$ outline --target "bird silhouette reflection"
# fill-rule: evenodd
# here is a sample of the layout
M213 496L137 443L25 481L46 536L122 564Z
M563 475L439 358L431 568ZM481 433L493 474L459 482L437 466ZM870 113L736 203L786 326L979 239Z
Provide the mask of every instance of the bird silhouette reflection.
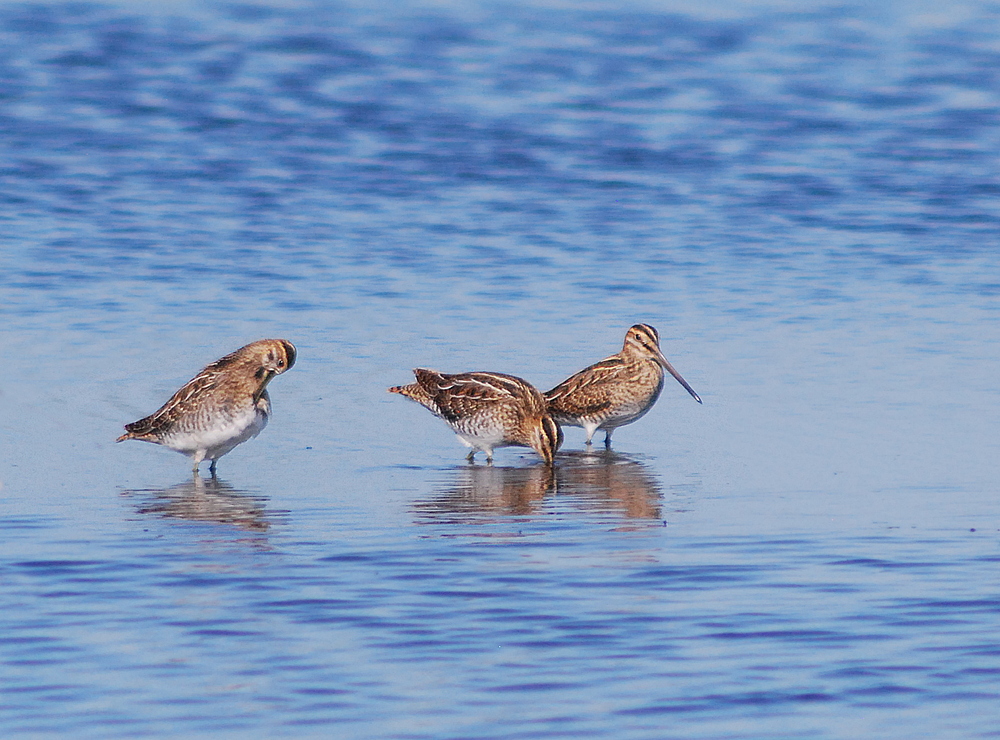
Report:
M140 497L136 507L139 514L166 518L229 525L245 530L257 532L267 531L273 524L279 521L282 512L267 512L266 507L266 497L233 487L224 481L215 477L205 478L196 475L186 481L165 489L140 489L125 491L125 495Z
M589 512L612 514L632 519L660 519L662 492L658 480L645 464L611 450L560 453L555 469L542 465L525 467L467 466L455 468L432 496L413 504L418 523L457 523L477 521L496 516L527 516L546 513L556 503Z

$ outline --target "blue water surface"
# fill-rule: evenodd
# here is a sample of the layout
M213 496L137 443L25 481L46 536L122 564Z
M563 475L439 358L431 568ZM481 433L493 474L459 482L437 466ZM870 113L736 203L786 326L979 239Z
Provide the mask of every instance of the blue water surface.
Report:
M0 4L0 733L5 737L326 737L407 740L477 738L1000 738L1000 507L997 374L1000 331L1000 7L992 3L679 3L651 3L90 3ZM706 402L700 407L672 380L649 415L616 433L614 451L584 449L582 431L570 428L553 473L526 449L498 450L495 466L470 465L446 425L385 388L408 381L412 367L513 372L545 389L620 348L626 327L640 320L659 328L665 353ZM219 479L191 478L186 459L154 445L114 444L123 424L152 412L203 365L256 338L293 340L300 361L270 386L274 416L263 434L219 461Z

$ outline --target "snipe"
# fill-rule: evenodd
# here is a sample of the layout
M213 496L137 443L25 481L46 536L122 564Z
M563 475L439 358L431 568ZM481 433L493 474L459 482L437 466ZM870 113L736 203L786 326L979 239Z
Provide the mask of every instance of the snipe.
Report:
M535 387L518 377L494 372L473 372L457 374L445 374L432 370L419 368L414 370L416 383L389 388L390 392L401 394L419 403L449 424L461 442L471 448L467 458L471 461L478 450L486 454L487 462L492 463L493 449L509 446L532 447L550 466L562 441L561 430L547 411L545 399Z
M270 413L270 403L266 387L273 377L286 371L294 365L296 354L295 346L283 339L266 339L251 343L210 364L181 388L155 413L125 426L126 432L115 441L119 442L132 439L161 445L191 457L195 474L202 460L211 460L210 470L214 475L218 459L240 444L256 436L266 426Z
M655 328L646 324L636 324L628 330L621 351L578 372L544 394L551 414L558 424L583 427L586 433L586 444L590 446L594 433L599 429L605 431L605 446L610 448L612 433L616 428L632 423L646 414L660 396L664 383L664 369L668 372L701 404L700 397L666 359L659 348L659 335Z

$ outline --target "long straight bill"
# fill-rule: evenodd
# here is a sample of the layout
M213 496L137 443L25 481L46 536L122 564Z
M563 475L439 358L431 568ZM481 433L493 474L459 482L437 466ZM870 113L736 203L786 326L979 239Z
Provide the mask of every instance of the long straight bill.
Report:
M671 374L688 392L700 405L702 400L689 384L669 362L661 352L657 349L656 357L659 364Z
M260 399L266 389L267 386L270 381L277 374L272 370L268 370L262 383L258 390L253 394L253 402L256 404Z

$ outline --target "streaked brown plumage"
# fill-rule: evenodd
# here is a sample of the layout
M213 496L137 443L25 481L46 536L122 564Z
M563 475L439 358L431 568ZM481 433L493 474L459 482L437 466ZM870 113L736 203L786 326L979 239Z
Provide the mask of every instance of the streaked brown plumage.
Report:
M133 439L162 445L193 458L195 473L202 459L211 459L210 471L214 474L217 460L239 444L256 436L266 426L270 412L269 398L266 388L271 379L294 366L297 352L293 344L283 339L266 339L251 343L210 364L181 388L155 413L125 426L126 431L117 442Z
M659 348L659 336L654 328L645 324L636 324L627 331L622 351L580 371L544 394L552 415L559 424L584 427L587 436L585 444L590 445L594 433L599 429L606 431L605 445L610 448L613 431L642 417L657 400L663 387L665 368L700 404L702 400L665 358Z
M414 369L416 383L389 388L390 392L401 394L419 403L449 424L462 443L472 448L467 458L471 461L478 450L485 451L488 463L492 463L493 449L508 446L532 447L550 466L562 440L562 432L546 410L546 403L540 392L529 383L515 376L491 372L473 372L457 374L445 374L426 369Z

